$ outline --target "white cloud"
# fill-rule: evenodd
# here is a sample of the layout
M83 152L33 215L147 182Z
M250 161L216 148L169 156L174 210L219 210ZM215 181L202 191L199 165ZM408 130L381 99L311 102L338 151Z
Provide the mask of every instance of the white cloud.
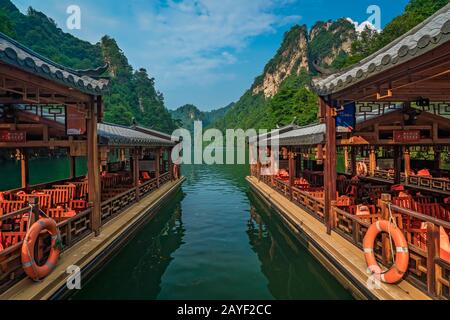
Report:
M292 3L292 0L265 0L253 1L231 0L194 0L174 1L170 0L155 6L146 8L141 6L135 8L136 22L138 29L142 34L141 55L138 60L148 59L157 63L152 66L153 70L160 75L162 81L171 81L171 85L188 80L203 83L216 79L211 73L217 72L222 66L237 63L235 53L246 47L251 38L262 34L273 33L278 26L299 22L301 16L279 15L274 12L277 7Z

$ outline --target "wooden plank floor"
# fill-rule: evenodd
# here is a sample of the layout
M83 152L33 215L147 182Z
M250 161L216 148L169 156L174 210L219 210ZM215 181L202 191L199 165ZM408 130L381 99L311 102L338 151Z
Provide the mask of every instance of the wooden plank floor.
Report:
M428 300L431 298L405 280L395 285L382 284L380 289L368 289L367 282L369 276L366 272L367 266L362 251L341 236L334 232L330 235L326 234L326 229L324 225L305 211L268 186L264 183L259 181L254 177L247 177L247 180L253 188L279 211L295 224L295 229L300 229L310 238L314 240L315 244L318 248L309 248L311 252L329 271L333 273L342 284L353 292L355 296L361 297L361 292L354 287L359 287L371 293L374 298L384 300ZM338 269L343 269L348 271L346 276L339 272ZM326 252L329 257L324 257L324 255L319 253L317 249ZM350 274L353 279L348 279ZM287 226L292 229L293 226ZM329 261L322 261L325 259Z
M100 254L115 240L128 231L129 226L138 221L169 194L179 187L184 180L184 178L174 182L169 182L165 184L159 189L145 197L118 216L110 221L102 228L101 233L97 238L91 235L63 253L55 270L46 278L41 282L34 282L28 278L24 279L0 296L1 300L11 299L14 300L26 300L47 299L52 296L55 292L65 285L69 276L66 272L68 266L75 265L82 269Z

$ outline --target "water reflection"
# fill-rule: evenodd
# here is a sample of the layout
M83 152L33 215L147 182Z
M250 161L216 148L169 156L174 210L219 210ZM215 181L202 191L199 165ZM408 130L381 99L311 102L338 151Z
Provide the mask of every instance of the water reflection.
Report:
M183 238L186 230L183 224L181 202L185 195L180 191L160 213L149 223L137 235L101 272L96 275L93 281L83 285L83 290L74 296L73 299L156 299L161 289L161 279L167 268L173 259L172 254L184 243ZM103 287L99 293L98 283Z
M103 270L74 297L78 299L256 299L260 300L275 299L321 299L350 298L349 294L336 281L281 224L276 214L266 208L260 199L248 193L249 187L245 179L249 166L183 166L183 173L187 178L181 192L167 204Z
M267 208L251 191L249 197L251 204L247 233L252 247L261 262L261 271L267 277L269 290L276 299L349 299L352 298L323 267L313 260L307 251L282 223L273 211Z

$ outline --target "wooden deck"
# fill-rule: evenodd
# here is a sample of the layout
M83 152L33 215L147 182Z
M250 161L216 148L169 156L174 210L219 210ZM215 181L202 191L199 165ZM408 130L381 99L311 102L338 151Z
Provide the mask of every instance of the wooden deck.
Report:
M367 282L369 276L366 272L367 267L362 251L341 236L334 232L330 236L326 232L326 227L311 215L262 182L258 182L258 179L254 177L246 177L254 191L279 213L283 220L296 236L303 240L306 240L308 249L337 279L342 285L352 292L355 297L361 299L402 300L428 300L431 298L405 280L396 285L392 285L382 284L380 289L368 289Z
M0 296L1 300L11 299L12 300L42 300L54 298L58 295L63 295L66 291L66 282L69 276L66 272L68 266L75 265L81 268L82 280L82 286L86 275L92 272L95 267L103 263L120 247L123 242L133 234L136 229L155 214L155 210L183 183L184 178L177 181L166 183L157 190L145 197L115 218L110 221L102 228L102 232L98 237L90 236L83 240L78 244L64 252L54 272L41 282L34 282L28 278L24 279Z

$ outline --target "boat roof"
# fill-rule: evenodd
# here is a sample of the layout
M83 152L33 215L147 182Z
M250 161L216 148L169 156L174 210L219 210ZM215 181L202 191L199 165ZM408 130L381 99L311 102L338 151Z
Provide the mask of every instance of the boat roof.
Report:
M260 141L265 139L269 136L273 134L273 135L277 135L294 130L300 128L300 127L294 124L291 124L275 129L266 133L259 135L250 137L249 139L249 143L253 143L257 141L258 140Z
M396 66L418 57L450 41L450 4L447 5L423 22L382 49L349 68L326 77L313 79L312 84L312 89L322 96L337 93L366 79L386 71Z
M136 129L135 130L153 135L160 138L170 140L175 142L179 142L180 140L180 138L149 128L144 127L139 125L134 125L130 128Z
M108 65L96 69L82 70L78 70L63 66L37 53L0 32L0 62L10 65L25 71L77 90L84 93L92 95L100 95L107 91L109 84L109 79L100 76L107 70Z
M106 123L98 123L98 129L99 143L102 144L112 146L136 146L151 147L174 146L175 144L172 140L168 139L164 139L150 134L141 132L129 127Z
M293 130L275 135L267 139L261 140L270 144L272 140L278 139L278 144L281 146L308 146L326 143L325 142L326 125L323 123L317 123L309 125L303 126ZM360 124L373 119L401 110L400 105L393 105L392 108L380 110L382 109L373 110L373 113L362 115L356 115L356 124ZM349 131L337 128L337 133L343 133Z

